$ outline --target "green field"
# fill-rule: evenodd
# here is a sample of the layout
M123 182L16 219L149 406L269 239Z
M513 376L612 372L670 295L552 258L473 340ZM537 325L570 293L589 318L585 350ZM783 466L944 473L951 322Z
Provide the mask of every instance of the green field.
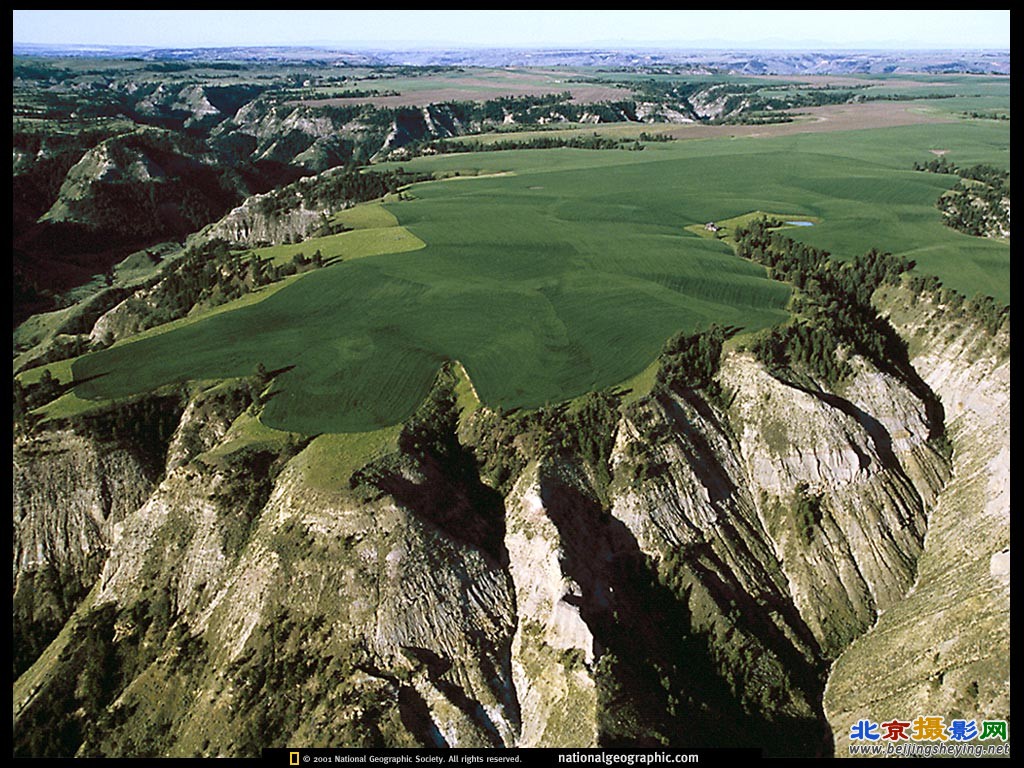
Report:
M737 259L726 243L694 235L684 227L761 210L806 216L819 223L815 227L790 229L787 233L846 258L873 247L909 255L924 270L969 294L980 291L1009 303L1009 244L968 237L942 226L934 201L955 179L910 170L914 161L931 159L930 149L945 149L953 162L1009 164L1009 125L979 122L752 139L711 139L649 146L644 152L568 150L496 152L423 158L403 165L415 170L507 172L511 175L419 184L407 191L413 199L385 205L408 235L427 245L415 251L369 255L364 242L358 256L306 274L260 301L79 359L73 367L79 398L110 398L149 390L168 382L247 375L260 363L279 373L262 419L271 427L300 433L365 432L395 423L413 413L444 359L461 360L483 403L511 408L559 402L592 389L621 383L646 369L670 334L718 322L754 330L784 320L789 287L767 279L760 267Z

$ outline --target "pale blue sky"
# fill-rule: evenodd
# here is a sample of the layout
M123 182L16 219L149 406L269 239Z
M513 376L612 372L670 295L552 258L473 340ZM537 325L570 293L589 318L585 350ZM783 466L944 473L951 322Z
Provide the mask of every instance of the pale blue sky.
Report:
M1010 11L877 11L722 11L596 10L467 11L189 10L13 10L13 42L18 43L155 46L300 45L403 44L485 46L561 45L570 46L651 43L679 47L714 47L762 44L775 48L828 47L1003 49L1010 48Z

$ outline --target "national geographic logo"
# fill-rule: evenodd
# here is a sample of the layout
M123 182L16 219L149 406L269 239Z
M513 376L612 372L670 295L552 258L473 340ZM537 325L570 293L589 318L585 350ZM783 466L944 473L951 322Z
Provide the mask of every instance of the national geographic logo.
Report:
M561 765L590 763L631 766L642 765L696 763L708 765L724 764L730 768L738 762L748 762L762 758L759 749L690 749L686 750L610 749L513 748L509 749L426 749L280 748L263 749L263 761L279 768L286 765L290 768L312 768L316 766L356 764L379 766L418 766L423 768L510 768L523 765L556 767Z

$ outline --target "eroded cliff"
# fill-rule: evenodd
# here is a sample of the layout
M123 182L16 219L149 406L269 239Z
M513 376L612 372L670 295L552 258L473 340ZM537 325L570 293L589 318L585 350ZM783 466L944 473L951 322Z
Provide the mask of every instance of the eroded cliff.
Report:
M251 388L199 390L184 397L156 468L135 466L132 451L83 443L74 426L38 427L16 445L16 583L29 584L46 566L75 579L77 598L52 615L47 648L33 649L14 688L16 749L31 754L240 755L283 744L522 746L645 744L762 746L769 754L822 755L842 747L851 719L909 709L1004 714L1008 699L1008 352L1006 338L986 337L968 324L956 330L927 299L904 311L910 298L885 288L877 300L911 348L915 382L853 357L854 375L832 391L778 378L741 348L723 353L717 394L679 386L634 399L612 410L606 453L579 450L559 420L526 423L485 408L464 408L452 392L433 400L439 409L367 447L367 437L285 435L261 426ZM505 474L488 472L500 443ZM497 442L480 437L495 422L505 430ZM26 615L39 615L38 599L21 598Z

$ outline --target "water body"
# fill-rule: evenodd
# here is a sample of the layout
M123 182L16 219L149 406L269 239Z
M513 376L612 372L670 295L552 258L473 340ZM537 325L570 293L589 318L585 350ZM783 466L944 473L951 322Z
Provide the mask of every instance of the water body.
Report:
M809 227L814 225L814 223L809 221L795 220L797 221L788 221L784 223L796 226L800 226Z

